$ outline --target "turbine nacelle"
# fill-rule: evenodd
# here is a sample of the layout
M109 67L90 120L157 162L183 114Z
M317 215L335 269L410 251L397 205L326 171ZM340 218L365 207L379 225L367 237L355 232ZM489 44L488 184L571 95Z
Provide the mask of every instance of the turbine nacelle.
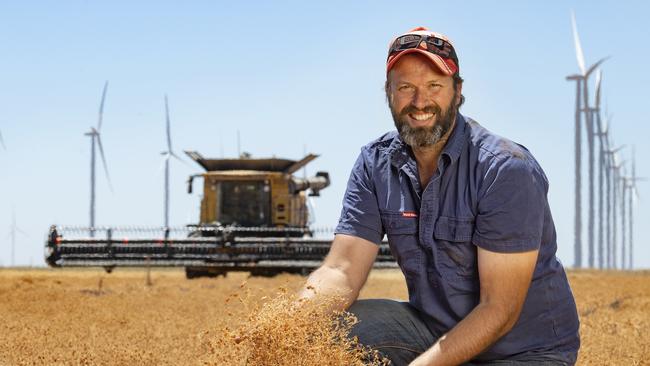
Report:
M93 127L90 127L90 131L83 134L86 136L99 136L100 134L98 130Z

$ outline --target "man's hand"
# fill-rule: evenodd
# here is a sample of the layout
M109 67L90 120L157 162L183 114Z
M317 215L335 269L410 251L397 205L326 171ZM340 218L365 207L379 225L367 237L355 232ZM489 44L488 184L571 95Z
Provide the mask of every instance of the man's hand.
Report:
M364 239L350 235L338 234L333 241L330 251L321 267L312 273L309 277L299 296L301 298L310 299L324 296L342 298L341 303L335 305L332 310L343 310L350 306L356 299L366 280L378 252L378 245Z
M428 350L411 363L412 366L427 365L457 365L469 360L487 348L510 330L518 319L530 285L538 254L538 250L519 253L501 253L491 252L478 247L478 263L480 283L480 302L465 318L439 340Z

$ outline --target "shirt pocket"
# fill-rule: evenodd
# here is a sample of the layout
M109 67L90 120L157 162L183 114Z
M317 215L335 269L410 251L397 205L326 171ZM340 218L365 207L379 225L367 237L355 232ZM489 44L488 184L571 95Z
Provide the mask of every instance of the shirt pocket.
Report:
M478 291L479 287L479 283L477 265L477 253L476 248L471 242L474 229L474 218L465 218L440 216L437 221L434 228L435 248L437 255L437 260L436 262L441 274L446 281L452 288L463 291Z
M380 212L382 224L388 240L391 251L408 281L414 279L421 273L422 257L422 249L418 242L418 217L404 217L401 212L385 211Z

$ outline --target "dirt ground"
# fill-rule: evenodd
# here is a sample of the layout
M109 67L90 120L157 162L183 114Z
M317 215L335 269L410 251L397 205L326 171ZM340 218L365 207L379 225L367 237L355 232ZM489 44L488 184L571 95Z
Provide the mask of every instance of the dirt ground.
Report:
M296 290L305 279L296 275L281 275L274 278L248 277L248 273L231 273L226 278L186 280L181 270L155 270L151 272L151 285L147 284L145 270L117 270L110 275L98 270L40 270L0 269L0 365L89 365L93 364L136 365L187 365L201 364L206 361L206 343L218 334L217 329L235 324L251 312L251 306L273 297L279 287ZM580 365L649 365L650 345L650 272L581 271L568 273L578 305L581 321L582 346L579 361ZM372 272L368 282L361 294L361 298L380 297L406 299L406 289L401 272L394 270L378 270ZM231 301L233 293L244 297L244 301Z

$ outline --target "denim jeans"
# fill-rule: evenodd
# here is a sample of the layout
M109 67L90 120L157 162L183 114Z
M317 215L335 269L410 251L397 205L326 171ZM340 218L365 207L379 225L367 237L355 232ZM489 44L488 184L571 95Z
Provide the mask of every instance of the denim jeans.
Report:
M434 326L434 320L427 315L423 314L406 302L384 299L358 300L347 310L356 316L359 321L351 330L351 337L357 336L360 343L380 352L384 356L390 360L394 366L408 365L414 359L433 345L442 334L437 333ZM553 355L532 355L528 357L520 355L515 359L488 361L474 361L464 364L467 366L490 365L513 366L517 365L550 366L569 365L565 362L554 359Z

